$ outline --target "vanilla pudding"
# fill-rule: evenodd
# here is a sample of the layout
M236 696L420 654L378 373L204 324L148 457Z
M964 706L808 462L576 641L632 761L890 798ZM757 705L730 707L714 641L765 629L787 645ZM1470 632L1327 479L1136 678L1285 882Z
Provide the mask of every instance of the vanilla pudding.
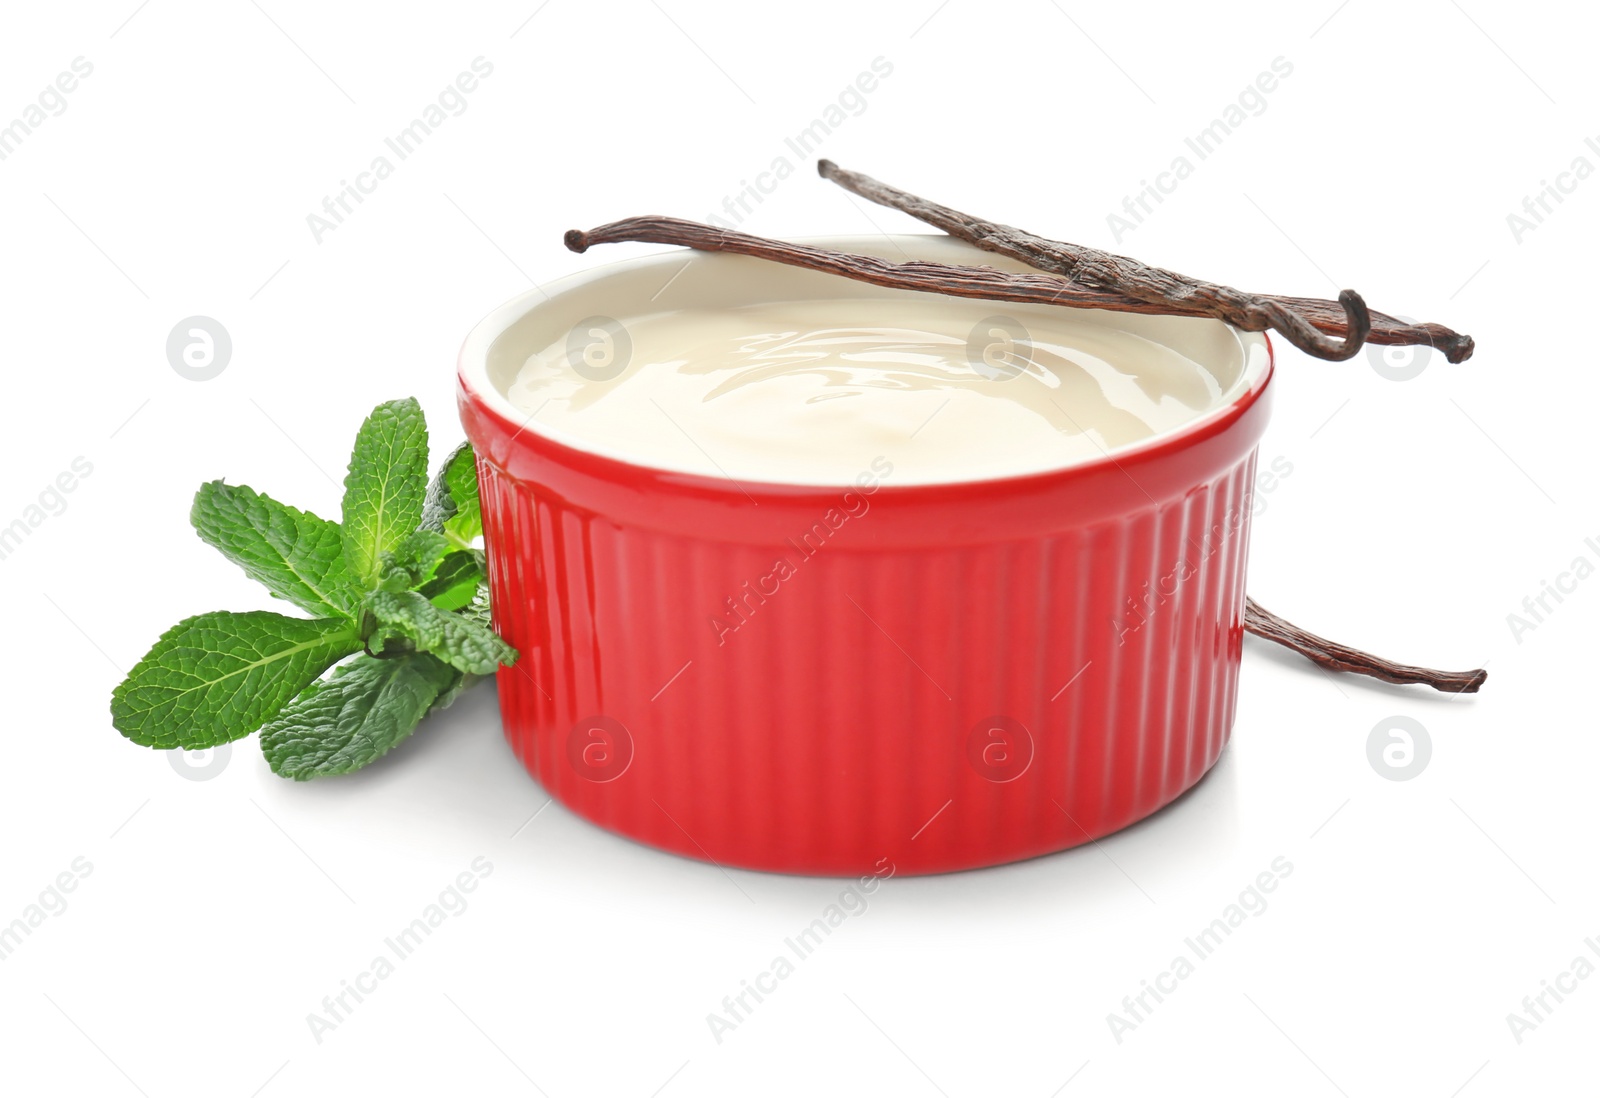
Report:
M894 292L739 257L695 255L677 264L685 272L653 297L616 291L602 312L574 301L568 322L502 334L490 355L496 385L527 430L631 463L742 481L845 486L877 455L893 461L895 484L958 482L1046 472L1125 451L1225 409L1267 366L1265 340L1212 322ZM1008 266L1004 260L963 249L943 259ZM789 299L764 292L764 279L802 290ZM693 300L672 304L685 283L694 283ZM706 291L720 277L721 293Z

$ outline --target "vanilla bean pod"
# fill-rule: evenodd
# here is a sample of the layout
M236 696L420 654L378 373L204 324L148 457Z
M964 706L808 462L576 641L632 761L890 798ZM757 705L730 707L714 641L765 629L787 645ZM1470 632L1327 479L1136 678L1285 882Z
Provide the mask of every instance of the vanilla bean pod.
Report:
M599 243L644 242L689 247L697 250L741 254L836 275L884 287L981 299L1099 309L1130 313L1190 316L1213 315L1193 303L1140 301L1120 293L1084 286L1052 273L1016 273L986 266L919 261L901 262L762 237L682 219L650 215L612 222L587 231L572 229L564 235L567 248L580 253ZM1362 311L1380 325L1371 331L1371 341L1391 345L1418 344L1439 346L1449 357L1464 339L1469 354L1471 339L1443 330L1450 338L1442 338L1425 326L1417 327L1377 314L1368 314ZM1285 298L1276 300L1303 305L1314 323L1327 323L1333 333L1345 332L1343 320L1334 320L1332 310L1343 316L1339 303ZM1269 326L1261 322L1253 331Z
M1355 291L1343 290L1337 302L1308 298L1252 294L1206 282L1089 247L1046 238L1006 225L990 222L935 203L824 159L818 162L818 174L864 198L908 214L981 249L1014 258L1037 269L1062 276L1079 285L1113 292L1159 307L1156 311L1211 316L1250 331L1273 329L1298 348L1317 357L1334 360L1350 358L1361 345L1364 326L1370 321L1365 341L1388 345L1431 344L1454 364L1472 355L1473 339L1437 324L1412 324L1367 309ZM1344 335L1342 343L1326 339L1325 334Z
M1395 684L1422 684L1447 693L1476 693L1486 680L1487 674L1484 669L1450 672L1399 664L1326 639L1311 633L1266 610L1253 600L1246 597L1244 624L1246 631L1294 650L1313 662L1329 670L1361 674Z

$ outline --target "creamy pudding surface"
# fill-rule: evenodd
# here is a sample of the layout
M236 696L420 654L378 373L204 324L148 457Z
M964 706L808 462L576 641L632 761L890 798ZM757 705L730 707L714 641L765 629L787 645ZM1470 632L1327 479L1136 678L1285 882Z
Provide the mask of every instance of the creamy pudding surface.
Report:
M506 391L509 400L528 416L527 428L572 445L636 463L736 480L847 485L877 456L892 460L894 484L957 482L1040 472L1097 458L1182 426L1224 404L1223 386L1211 371L1168 345L1121 328L1112 314L1096 314L1093 322L1071 309L1025 308L931 295L913 300L827 299L691 308L582 322L566 337L529 355Z

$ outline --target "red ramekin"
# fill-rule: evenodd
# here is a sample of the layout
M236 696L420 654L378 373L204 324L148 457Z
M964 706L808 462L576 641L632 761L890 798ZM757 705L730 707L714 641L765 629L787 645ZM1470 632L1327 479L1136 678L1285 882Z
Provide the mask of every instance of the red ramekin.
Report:
M521 657L497 676L505 735L533 776L569 809L607 829L671 852L733 866L823 875L925 874L999 864L1066 849L1117 830L1161 808L1196 783L1220 757L1235 713L1255 450L1268 416L1271 353L1266 338L1205 319L1117 315L1114 320L1208 362L1238 358L1220 404L1174 431L1045 473L952 483L822 487L729 479L644 465L600 452L531 421L503 395L533 345L557 339L581 320L721 302L908 295L742 257L672 252L593 269L507 303L480 323L463 346L459 370L460 416L478 457L495 626ZM1024 269L941 236L834 239L823 243L855 251Z

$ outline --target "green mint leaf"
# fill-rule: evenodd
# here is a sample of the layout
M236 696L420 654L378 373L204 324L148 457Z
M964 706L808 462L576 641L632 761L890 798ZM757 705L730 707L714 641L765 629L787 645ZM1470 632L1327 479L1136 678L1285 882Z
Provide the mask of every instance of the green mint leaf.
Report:
M365 604L382 627L377 635L396 636L411 641L418 649L430 652L463 672L482 675L492 673L499 664L511 665L517 653L493 632L462 615L442 610L416 591L392 592L379 590L368 595Z
M387 589L408 589L427 580L434 572L450 545L445 535L424 529L418 529L407 535L394 550L384 553L382 569L386 582L382 585ZM400 581L398 588L391 587L387 581L392 576Z
M443 610L459 610L469 605L485 575L485 565L482 551L474 549L452 551L440 561L430 578L416 590Z
M185 619L162 636L114 691L111 708L114 726L134 743L157 748L198 750L240 738L254 731L335 662L362 647L354 625L346 619L307 620L261 611L240 613L220 611Z
M445 460L430 484L424 510L423 526L451 536L462 546L468 545L482 533L481 511L475 457L469 443L462 443Z
M452 481L452 491L457 499L458 511L445 523L445 532L464 544L470 544L483 533L483 525L475 461L469 450L465 464L464 480Z
M340 526L317 516L280 503L245 486L214 481L201 486L194 499L190 519L200 537L222 553L277 596L318 617L348 616L360 601L353 592L343 556Z
M442 533L446 521L457 512L457 504L450 492L448 473L451 466L464 451L470 452L470 443L463 442L450 452L430 481L425 498L421 527Z
M417 400L409 398L379 405L364 422L358 434L345 483L343 507L343 556L352 579L365 591L376 587L382 577L383 554L396 548L419 525L427 483L427 435L423 414Z
M454 683L438 695L429 710L430 714L449 707L461 693L483 680L484 676L473 674L458 673Z
M335 670L332 676L309 685L261 730L260 744L271 769L280 776L302 780L348 773L370 764L408 737L445 694L453 698L465 676L432 655L416 654L388 660L362 656Z

